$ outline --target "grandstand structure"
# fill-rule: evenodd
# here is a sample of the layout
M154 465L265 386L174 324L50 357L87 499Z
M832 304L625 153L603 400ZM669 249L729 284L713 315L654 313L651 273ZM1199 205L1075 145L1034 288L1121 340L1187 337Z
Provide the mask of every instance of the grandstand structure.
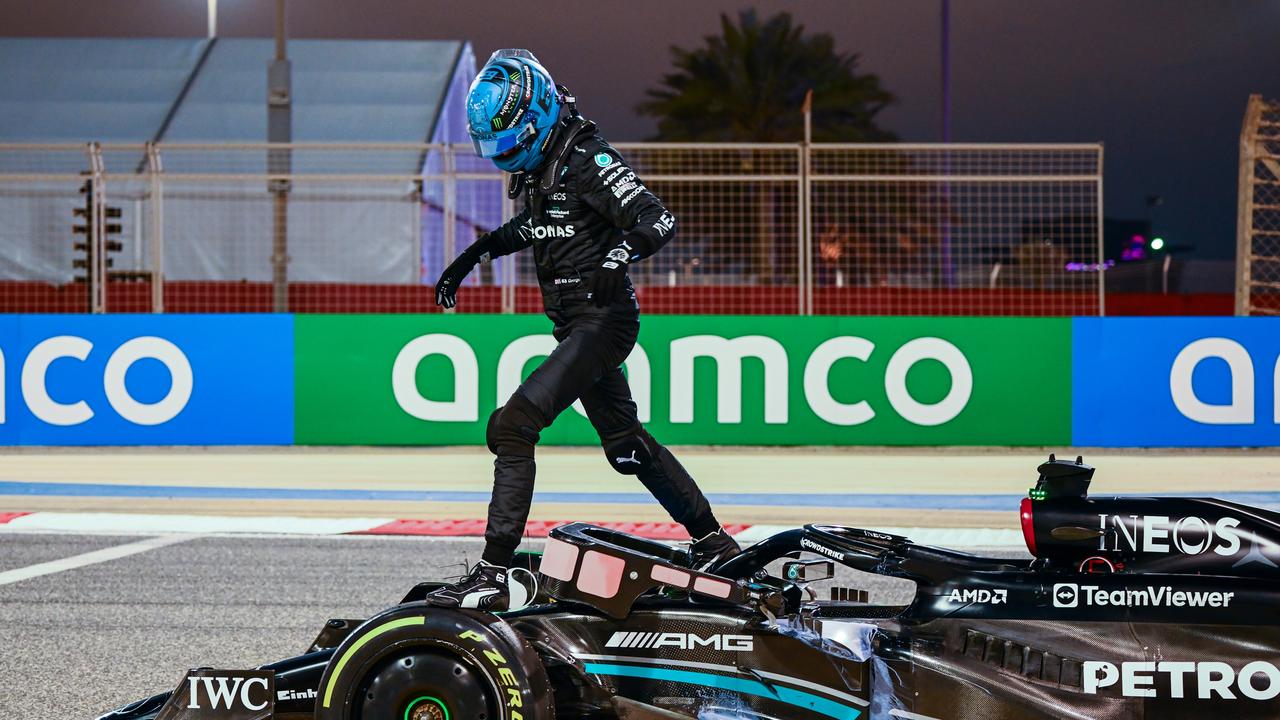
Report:
M460 41L386 41L292 40L289 45L292 64L292 144L272 151L267 149L267 66L274 48L270 39L86 39L0 38L0 217L0 300L8 310L30 311L255 309L257 286L272 279L273 188L288 189L288 277L298 283L413 285L422 277L421 258L442 255L444 187L422 182L422 176L439 172L444 160L431 149L465 140L465 94L476 67L471 45ZM88 268L75 267L86 252L74 248L73 211L86 205L86 181L92 181L96 205L117 209L119 232L104 241L119 243L119 251L100 253L113 264L103 272L104 301L86 300ZM500 195L472 200L464 189L452 200L478 214L469 221L495 224L502 218ZM284 178L269 162L283 153L288 160ZM183 298L194 296L204 305L193 306Z

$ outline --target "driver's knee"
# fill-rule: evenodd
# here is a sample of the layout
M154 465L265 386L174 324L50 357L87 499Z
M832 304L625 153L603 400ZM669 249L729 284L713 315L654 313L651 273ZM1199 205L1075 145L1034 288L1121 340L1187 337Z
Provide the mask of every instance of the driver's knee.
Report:
M629 475L637 475L648 470L653 466L658 448L657 442L637 423L621 432L601 433L602 446L609 464L619 473Z
M547 424L542 412L520 392L515 392L506 404L493 412L489 419L486 431L486 443L491 452L500 456L534 457L534 447L540 439L540 432Z

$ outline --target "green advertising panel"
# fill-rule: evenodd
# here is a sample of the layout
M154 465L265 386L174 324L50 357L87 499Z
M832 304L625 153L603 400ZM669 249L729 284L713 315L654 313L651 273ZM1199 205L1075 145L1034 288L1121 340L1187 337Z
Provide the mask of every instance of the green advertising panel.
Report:
M661 442L677 444L829 445L1069 445L1071 434L1071 319L1007 318L652 316L643 318L639 342L625 366L644 422ZM487 417L555 345L548 319L528 315L300 315L295 317L296 444L482 445ZM569 409L543 433L544 443L589 445L599 443L589 423L576 409Z

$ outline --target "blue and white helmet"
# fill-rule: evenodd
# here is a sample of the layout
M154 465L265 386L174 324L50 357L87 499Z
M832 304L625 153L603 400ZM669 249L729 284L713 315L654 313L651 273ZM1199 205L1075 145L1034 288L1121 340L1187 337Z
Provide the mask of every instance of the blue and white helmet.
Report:
M467 100L468 131L479 157L491 159L499 169L511 173L532 171L541 165L554 127L559 119L561 99L552 78L530 51L518 50L498 50L490 57L469 89Z

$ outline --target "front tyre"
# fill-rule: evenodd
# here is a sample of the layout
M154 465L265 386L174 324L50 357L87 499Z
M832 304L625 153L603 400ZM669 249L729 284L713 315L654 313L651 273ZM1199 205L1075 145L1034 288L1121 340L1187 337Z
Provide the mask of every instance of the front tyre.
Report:
M538 655L521 635L497 616L485 612L439 608L416 602L400 605L371 618L345 638L335 651L321 679L315 714L316 720L554 720L554 703L547 674Z

